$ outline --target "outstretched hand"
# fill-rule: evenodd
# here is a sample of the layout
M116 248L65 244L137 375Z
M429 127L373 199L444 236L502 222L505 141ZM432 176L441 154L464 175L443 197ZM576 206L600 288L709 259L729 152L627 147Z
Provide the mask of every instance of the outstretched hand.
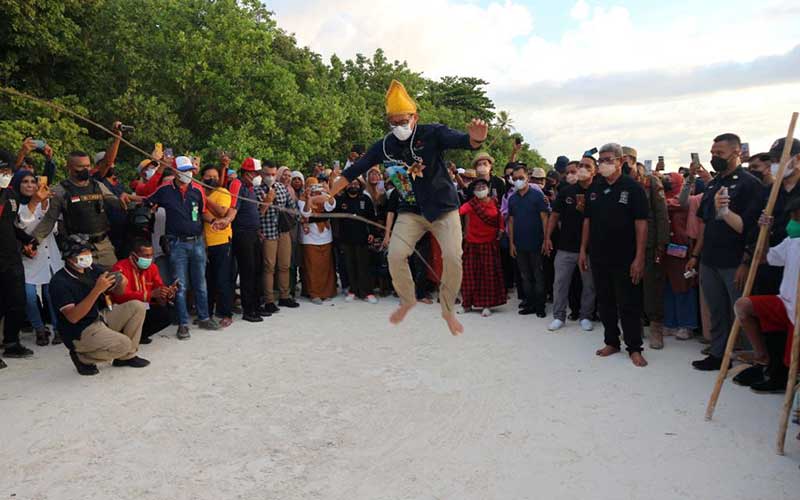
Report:
M479 144L484 142L488 135L488 124L484 120L478 119L473 119L466 129L469 135L471 142Z

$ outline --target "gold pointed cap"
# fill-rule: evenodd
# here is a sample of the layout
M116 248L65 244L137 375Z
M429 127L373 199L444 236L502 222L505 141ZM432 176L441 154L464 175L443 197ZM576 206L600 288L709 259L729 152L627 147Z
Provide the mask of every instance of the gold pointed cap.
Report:
M402 83L393 79L387 91L385 100L386 112L387 115L400 114L413 114L417 112L417 106L413 99L410 97Z

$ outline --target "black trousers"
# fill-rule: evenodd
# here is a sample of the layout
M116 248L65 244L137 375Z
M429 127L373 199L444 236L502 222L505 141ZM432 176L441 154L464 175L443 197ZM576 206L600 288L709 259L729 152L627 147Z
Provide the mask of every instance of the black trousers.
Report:
M354 244L341 242L339 245L342 251L344 264L349 282L349 291L358 297L363 298L372 293L374 286L373 276L371 270L371 260L370 253L365 243L363 244Z
M3 282L0 288L0 318L4 318L3 339L3 345L18 343L20 330L26 319L26 301L24 269L20 261L0 268L0 274Z
M143 324L141 338L148 338L168 327L172 323L170 310L167 306L163 306L151 303L149 308L146 313L145 320Z
M573 272L569 290L568 299L569 307L573 315L577 315L580 313L581 305L581 300L583 284L578 266L576 266L575 272Z
M537 312L544 312L545 308L545 285L543 268L542 263L542 254L538 251L527 251L518 249L516 259L521 277L521 287L524 291L525 300L528 306Z
M620 322L622 327L622 333L628 353L641 352L643 343L642 313L643 309L642 282L636 285L631 282L629 266L615 267L593 262L591 266L594 279L600 317L604 327L604 333L605 345L620 348Z
M259 304L261 275L260 267L261 257L261 244L259 240L257 231L239 231L233 233L233 250L238 265L240 280L240 291L242 307L245 314L255 314Z

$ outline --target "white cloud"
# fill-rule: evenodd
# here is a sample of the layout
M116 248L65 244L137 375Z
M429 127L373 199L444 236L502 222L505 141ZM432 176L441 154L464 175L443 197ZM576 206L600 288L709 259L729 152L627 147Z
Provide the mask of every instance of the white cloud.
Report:
M791 0L774 1L748 10L713 11L713 15L662 19L654 26L645 25L622 6L603 7L581 0L568 8L571 21L558 40L545 39L535 32L535 10L512 0L496 1L484 6L469 0L338 0L310 0L302 2L283 0L268 3L281 27L296 34L299 42L328 57L334 53L345 58L383 48L389 59L406 60L411 67L433 77L456 74L481 77L490 82L488 89L499 109L509 109L519 130L549 159L566 152L580 153L586 146L608 139L632 143L643 152L652 151L677 159L689 154L678 148L691 147L706 151L712 124L758 136L772 137L773 120L778 120L780 130L787 105L798 102L796 51L789 53L800 39L800 27L789 14L797 7ZM795 55L795 65L780 72L764 68L770 56L788 55ZM747 88L761 83L772 87Z

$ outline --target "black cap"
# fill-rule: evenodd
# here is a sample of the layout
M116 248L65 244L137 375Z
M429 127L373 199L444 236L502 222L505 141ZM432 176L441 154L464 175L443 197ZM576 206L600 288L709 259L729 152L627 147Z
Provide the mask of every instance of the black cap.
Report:
M84 234L70 234L67 238L63 239L60 246L61 248L62 257L66 259L80 254L87 250L91 250L92 246L89 240L89 236Z
M565 171L566 167L569 162L569 159L565 156L559 156L556 161L554 167L554 168L557 172L562 173Z
M561 178L560 173L554 170L551 170L547 172L547 178L555 179L557 180Z
M773 161L779 161L783 152L785 142L785 138L780 138L774 142L770 148L769 153ZM800 140L796 139L793 139L790 155L793 156L800 154Z
M0 169L14 169L15 160L13 156L9 151L5 150L0 150Z
M365 146L362 144L354 144L351 149L351 153L352 152L359 154L359 155L364 153L365 151Z

